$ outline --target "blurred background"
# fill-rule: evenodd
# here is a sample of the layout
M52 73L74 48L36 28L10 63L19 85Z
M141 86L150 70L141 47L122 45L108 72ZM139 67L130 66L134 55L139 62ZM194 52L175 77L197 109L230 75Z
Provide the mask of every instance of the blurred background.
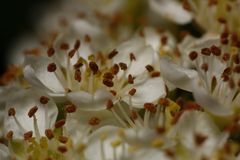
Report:
M56 0L9 0L5 1L2 1L0 7L0 21L1 19L0 28L0 56L1 54L0 61L0 74L2 74L5 70L7 65L6 62L12 47L14 47L14 43L22 36L26 35L31 34L34 32L34 21L37 21L41 14L41 10L48 5L53 5Z

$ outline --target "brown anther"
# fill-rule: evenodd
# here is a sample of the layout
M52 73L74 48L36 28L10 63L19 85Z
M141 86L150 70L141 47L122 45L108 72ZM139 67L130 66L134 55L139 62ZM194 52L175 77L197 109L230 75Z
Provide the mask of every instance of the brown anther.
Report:
M118 54L118 51L115 49L108 54L108 59L111 59Z
M191 11L192 10L190 5L188 1L189 0L183 0L182 5L183 9L188 10L186 11Z
M89 35L85 35L84 39L86 43L90 43L91 41L91 37Z
M232 10L232 6L230 4L226 4L226 7L225 8L227 12L230 12Z
M208 64L207 63L203 63L201 66L201 69L205 72L209 71L208 70Z
M165 149L164 152L165 153L167 157L172 158L176 157L175 156L175 152L173 150L169 149Z
M131 110L131 117L134 121L135 120L138 118L138 115L136 111L135 110Z
M119 65L121 69L122 70L126 71L127 70L127 66L126 63L120 62Z
M24 140L28 140L32 138L33 132L31 131L29 131L25 133L24 133L23 137L24 135Z
M143 29L141 29L139 30L139 34L141 37L145 37L145 34Z
M151 77L153 78L158 77L160 76L160 72L159 71L155 71L151 73Z
M152 103L145 103L144 106L145 109L152 113L156 113L156 108L154 104Z
M136 61L136 58L134 54L132 53L130 53L130 60L132 61Z
M71 58L74 56L77 50L75 49L73 49L68 52L68 57Z
M221 17L220 17L217 19L219 23L224 24L227 22L225 18Z
M41 104L47 104L49 102L49 98L45 96L41 96L39 100Z
M224 82L228 81L230 79L228 75L223 75L221 76Z
M67 144L68 138L64 136L59 136L58 140L60 140L58 141L65 144L66 142Z
M80 69L76 69L74 75L74 79L79 82L81 82L82 77L81 79L81 73Z
M112 106L113 108L113 104L112 100L109 99L107 102L106 106L108 110L111 110Z
M198 57L198 53L195 51L191 51L193 52L190 52L189 57L191 61L192 59L192 61L196 59Z
M162 106L166 107L170 105L168 104L170 104L168 99L166 98L160 98L159 100L159 104Z
M154 71L154 67L150 65L146 65L145 67L148 72L150 72Z
M65 146L60 146L56 149L59 149L57 150L63 154L67 152L67 147Z
M76 110L77 109L75 105L73 104L69 104L65 106L65 111L68 113L74 113Z
M132 96L135 95L136 91L136 90L137 89L133 88L127 93Z
M166 36L162 36L161 39L161 43L162 45L166 45L168 41L168 37Z
M79 49L81 44L80 40L76 40L75 44L74 45L74 49L77 50Z
M104 82L102 83L108 87L113 87L114 84L112 80L110 79L108 79L104 78L102 82Z
M35 115L36 111L37 113L38 108L39 107L35 106L33 107L29 110L28 115L30 118Z
M55 51L53 47L49 47L51 48L48 48L47 53L48 57L52 57L54 55Z
M51 139L54 137L54 132L50 129L46 129L45 132L46 137L50 140Z
M161 126L157 126L156 128L156 132L159 134L161 134L165 133L166 130L165 127Z
M173 115L173 118L171 122L171 124L176 124L180 118L183 112L181 111L177 111L179 112L175 112Z
M96 63L91 61L89 64L89 68L92 70L93 74L96 74L97 73L99 69L97 64Z
M62 120L58 120L55 124L55 128L59 128L63 126L65 123L65 119L60 119Z
M50 63L47 68L48 72L55 72L57 68L56 64L54 63Z
M111 69L111 71L115 76L119 71L119 66L116 64L115 63Z
M113 90L110 90L111 94L114 96L118 95L117 94L117 92Z
M13 108L9 108L8 112L8 116L15 116L16 112L17 111Z
M68 50L69 48L69 44L64 42L60 44L60 49L64 50Z
M208 0L208 5L210 6L214 6L218 4L218 0Z
M134 78L130 73L128 76L128 83L130 84L134 84Z
M93 118L90 118L88 122L90 126L91 125L94 126L98 125L101 121L100 119L96 117L91 117Z
M233 79L230 78L228 81L228 82L230 89L234 89L235 85L235 81L234 83Z
M199 134L195 134L194 139L196 145L199 146L200 146L206 141L207 137L205 135Z
M230 58L230 54L228 53L224 53L222 57L222 58L224 61L228 61Z
M218 47L214 45L212 45L210 49L211 49L212 54L216 56L220 56L221 54L221 49Z
M201 49L201 54L208 56L212 55L211 54L211 50L208 48L205 48Z
M12 130L10 131L6 134L6 139L8 140L12 140L13 136L13 131Z
M240 65L238 65L234 67L233 71L237 73L240 73Z
M83 63L79 62L78 61L75 65L74 63L74 69L78 69L83 66Z
M221 39L221 44L226 45L230 42L229 41L228 38L221 38L220 41Z
M232 60L235 64L239 64L240 63L240 59L238 54L236 54L232 56Z
M201 110L202 109L200 105L195 102L191 101L187 101L184 105L184 107L183 105L184 110Z
M114 77L114 76L111 72L107 72L105 73L104 73L103 77L104 79L108 79L112 80Z

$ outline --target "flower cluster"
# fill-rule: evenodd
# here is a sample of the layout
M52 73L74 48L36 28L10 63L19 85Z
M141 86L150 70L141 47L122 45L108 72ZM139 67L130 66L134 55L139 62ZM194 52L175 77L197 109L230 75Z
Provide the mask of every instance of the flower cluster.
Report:
M240 0L234 0L185 0L181 1L173 0L62 0L58 7L47 12L46 16L39 24L39 30L31 41L16 47L17 51L10 60L13 63L0 78L0 160L136 160L213 160L218 159L225 160L240 160L240 153L240 114L240 22L238 18L240 14Z

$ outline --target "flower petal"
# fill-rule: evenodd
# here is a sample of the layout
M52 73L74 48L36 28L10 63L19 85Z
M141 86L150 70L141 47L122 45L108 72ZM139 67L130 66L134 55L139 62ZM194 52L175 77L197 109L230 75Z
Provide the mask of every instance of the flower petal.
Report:
M151 0L149 1L151 9L162 16L162 17L166 18L171 21L182 25L188 23L192 20L192 15L187 11L183 9L180 3L180 2L173 0Z
M162 77L173 84L177 87L183 89L183 90L192 91L193 89L193 82L197 80L198 79L198 75L196 71L190 69L184 68L173 63L170 59L166 58L161 58L160 61L160 68Z
M85 111L97 111L106 109L106 104L107 100L111 99L112 98L112 94L108 91L103 89L99 89L92 95L89 93L84 91L72 92L71 92L67 94L67 98L73 103L80 108Z

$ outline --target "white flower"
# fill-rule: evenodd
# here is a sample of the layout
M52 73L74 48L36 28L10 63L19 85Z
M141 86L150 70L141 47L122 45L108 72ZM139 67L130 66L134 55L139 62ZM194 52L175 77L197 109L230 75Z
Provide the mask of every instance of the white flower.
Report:
M9 160L10 159L10 155L8 147L3 144L0 143L0 159L3 160Z
M196 70L186 68L178 66L169 60L165 58L161 59L160 65L162 69L162 74L166 79L174 84L178 87L189 91L193 91L194 96L197 102L208 111L216 115L227 116L233 114L236 109L238 109L239 100L238 91L238 78L239 59L238 50L236 47L228 48L226 44L220 44L219 39L206 39L192 44L192 48L189 48L188 56ZM228 45L234 45L234 41L230 41Z

